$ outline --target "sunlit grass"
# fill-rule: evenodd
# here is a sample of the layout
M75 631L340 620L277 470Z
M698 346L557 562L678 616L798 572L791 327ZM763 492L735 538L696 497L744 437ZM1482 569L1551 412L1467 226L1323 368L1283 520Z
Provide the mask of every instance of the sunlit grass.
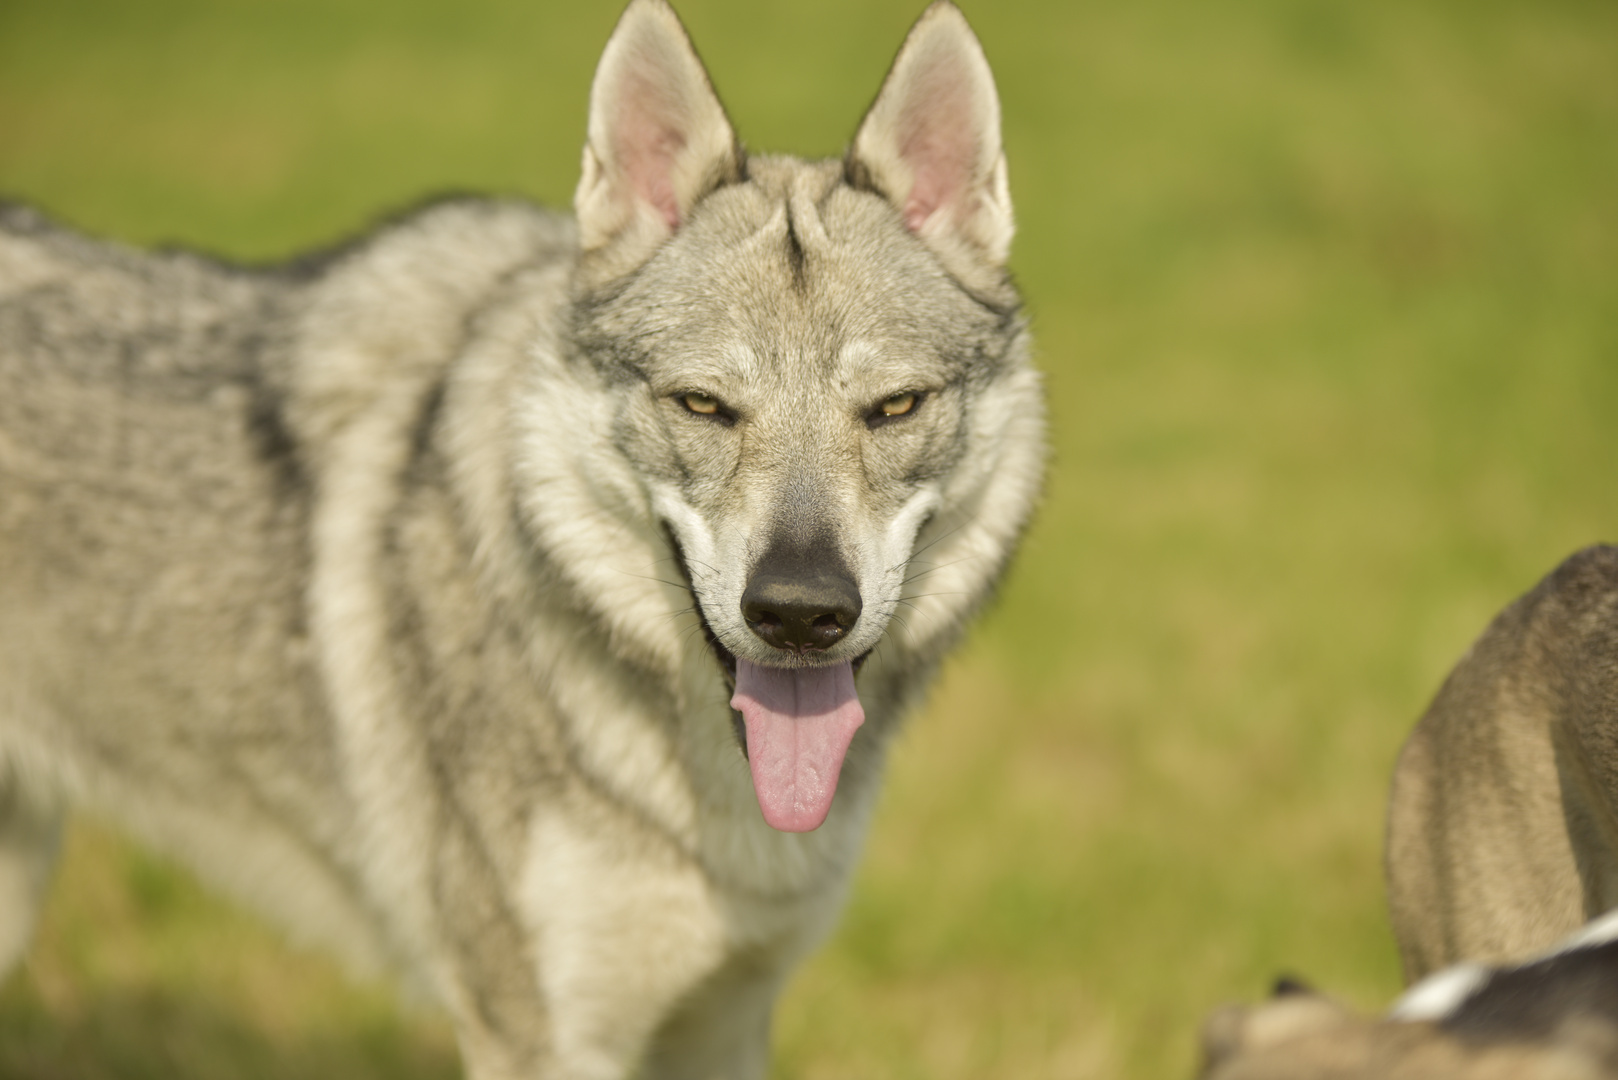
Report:
M968 4L999 75L1021 231L1013 262L1028 295L1051 393L1054 447L1049 497L1003 597L894 751L892 778L843 927L787 992L777 1025L782 1080L859 1077L1186 1077L1197 1018L1218 1000L1258 995L1278 970L1297 971L1367 1007L1398 988L1379 871L1382 801L1393 753L1443 674L1492 613L1576 547L1618 536L1618 44L1618 10L1603 4L1152 0L1141 4ZM376 213L448 187L518 191L565 203L575 176L588 78L616 5L259 0L125 4L15 0L0 7L0 186L83 226L143 243L183 240L251 259L277 256L351 232ZM168 869L94 831L78 834L30 967L0 994L0 1073L25 1076L443 1076L455 1071L444 1030L277 939ZM837 152L919 3L689 1L680 5L745 138L765 149Z

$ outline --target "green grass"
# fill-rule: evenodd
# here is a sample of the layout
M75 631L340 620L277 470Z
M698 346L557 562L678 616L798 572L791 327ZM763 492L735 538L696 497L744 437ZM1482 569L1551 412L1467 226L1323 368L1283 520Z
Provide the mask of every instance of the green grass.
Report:
M967 5L999 74L1021 234L1013 258L1034 315L1051 396L1054 454L1049 497L1002 599L905 736L843 927L793 984L778 1014L779 1079L1187 1077L1198 1017L1219 1000L1257 996L1278 970L1298 971L1366 1007L1385 1001L1399 985L1378 869L1383 797L1396 747L1449 666L1493 613L1576 547L1618 534L1618 7L1589 0L1145 0ZM0 186L84 227L142 243L178 240L253 259L330 241L384 210L445 187L518 191L563 204L574 182L589 74L617 9L530 1L12 0L0 6ZM454 1076L453 1050L441 1025L341 976L102 832L78 833L30 966L0 993L0 1073L32 1077ZM690 0L680 5L744 136L757 147L829 154L847 137L919 3Z

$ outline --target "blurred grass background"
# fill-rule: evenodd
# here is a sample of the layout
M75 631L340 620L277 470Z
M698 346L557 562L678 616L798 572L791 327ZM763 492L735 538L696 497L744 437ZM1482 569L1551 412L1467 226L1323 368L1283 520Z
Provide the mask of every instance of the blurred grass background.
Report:
M965 3L999 75L1020 233L1013 260L1030 302L1051 395L1054 453L1049 498L1002 598L894 753L892 780L842 929L793 983L777 1016L778 1079L1187 1077L1198 1017L1218 1001L1260 995L1278 970L1297 971L1364 1007L1384 1003L1399 987L1378 867L1384 789L1397 746L1452 662L1493 613L1575 548L1618 535L1618 7L1601 0L1173 0ZM86 229L143 244L175 241L256 260L335 240L386 210L448 188L518 192L564 205L575 181L588 81L618 6L498 0L0 0L0 189ZM77 830L31 962L0 991L0 1075L31 1078L454 1077L458 1068L443 1024L294 950L166 865L93 826ZM681 0L680 7L743 136L755 147L820 155L841 150L920 0Z

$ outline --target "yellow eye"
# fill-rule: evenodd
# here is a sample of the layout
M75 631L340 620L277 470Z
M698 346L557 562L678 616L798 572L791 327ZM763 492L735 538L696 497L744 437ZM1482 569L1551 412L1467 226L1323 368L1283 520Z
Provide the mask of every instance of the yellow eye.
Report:
M708 416L716 415L719 410L719 403L715 398L696 392L687 392L680 396L681 403L690 411L699 415Z
M880 407L881 414L888 417L895 417L904 415L912 411L918 402L918 395L913 392L905 392L893 396L883 402Z

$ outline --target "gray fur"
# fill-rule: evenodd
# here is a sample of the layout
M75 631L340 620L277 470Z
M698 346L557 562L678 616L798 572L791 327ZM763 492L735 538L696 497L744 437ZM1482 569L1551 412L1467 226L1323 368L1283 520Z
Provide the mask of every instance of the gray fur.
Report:
M1594 547L1576 554L1498 617L1455 669L1403 750L1394 780L1388 839L1389 901L1408 979L1460 961L1499 963L1533 956L1618 902L1618 548Z
M65 811L76 804L112 817L309 938L338 948L360 967L393 969L441 1000L456 1022L469 1077L762 1077L771 1004L788 971L833 921L873 804L886 740L1003 570L1034 500L1043 458L1042 402L1004 258L1009 201L985 225L978 198L1005 199L992 82L973 115L992 114L994 172L928 218L848 181L860 163L743 156L671 11L659 0L634 0L602 61L578 206L583 222L519 203L465 200L429 206L334 255L281 270L242 270L189 254L145 254L76 236L19 207L0 210L0 945L2 966L22 949ZM866 712L827 823L809 834L776 833L761 820L732 720L723 653L781 665L736 610L750 568L783 533L833 544L858 581L865 614L819 663L864 656L857 680ZM691 154L649 188L633 156L638 107L673 125ZM955 9L935 3L914 31L943 62L981 63L981 52ZM691 415L678 401L689 390L713 394L735 413L729 426ZM904 422L868 423L874 405L903 390L926 395ZM628 82L614 55L657 59L664 83ZM904 136L868 119L859 145L904 144Z
M1203 1027L1204 1080L1587 1080L1618 1078L1618 917L1610 915L1587 926L1549 952L1522 964L1493 968L1472 962L1447 968L1413 986L1381 1017L1364 1017L1294 981L1284 979L1270 1000L1254 1007L1226 1006L1212 1014Z
M1474 1038L1443 1024L1363 1016L1324 996L1306 992L1275 998L1255 1006L1225 1006L1204 1023L1202 1080L1611 1080L1618 1075L1618 1029L1604 1018L1572 1008L1555 1017L1554 1025L1533 1033L1505 1032L1500 1037Z

